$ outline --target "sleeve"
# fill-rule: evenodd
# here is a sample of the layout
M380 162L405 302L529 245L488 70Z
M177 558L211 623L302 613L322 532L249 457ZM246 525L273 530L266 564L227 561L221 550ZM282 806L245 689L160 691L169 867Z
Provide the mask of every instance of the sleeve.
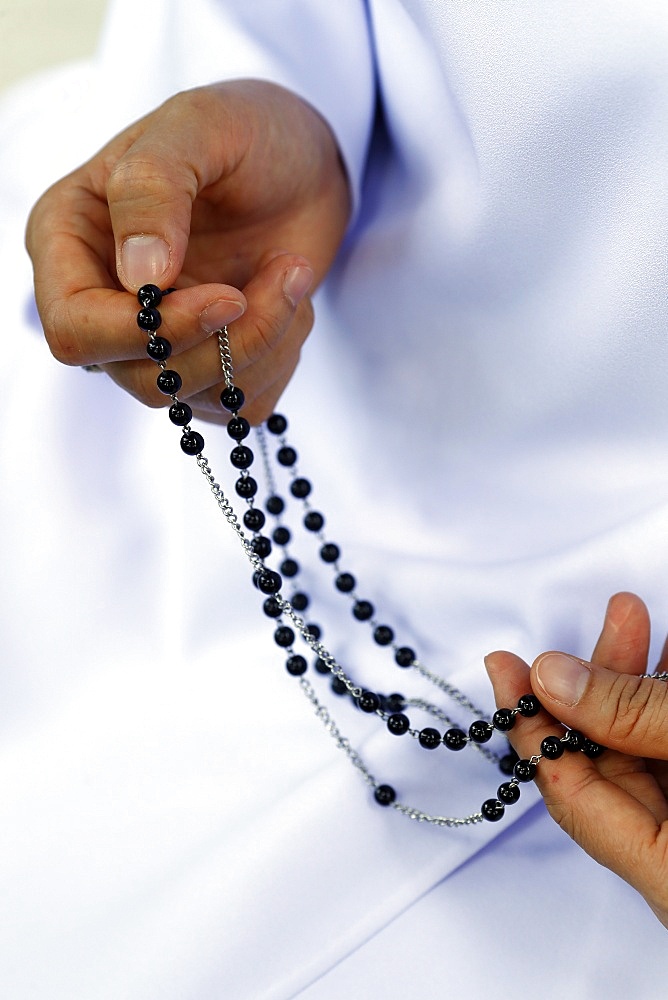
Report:
M256 78L272 81L295 92L314 107L329 124L335 134L347 168L357 206L375 109L375 71L366 0L286 0L280 3L273 0L148 0L142 5L139 19L135 0L113 0L102 35L100 53L102 81L113 96L113 107L108 110L112 128L120 128L180 90L226 79Z

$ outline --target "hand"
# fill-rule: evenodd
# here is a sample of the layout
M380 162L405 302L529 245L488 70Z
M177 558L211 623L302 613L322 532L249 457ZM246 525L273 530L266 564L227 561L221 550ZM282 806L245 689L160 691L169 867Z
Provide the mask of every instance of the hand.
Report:
M617 594L609 603L602 632L590 663L559 653L543 653L530 668L517 655L497 651L485 659L498 705L516 705L518 697L532 689L545 709L532 719L521 719L512 731L513 745L522 758L539 752L540 741L547 735L563 736L561 722L610 749L594 761L579 753L567 753L557 761L541 760L536 781L552 818L593 857L636 887L664 925L668 925L668 683L638 677L646 671L649 640L649 617L643 602L632 594ZM666 650L658 670L665 670Z
M97 364L132 395L151 407L170 403L155 387L156 367L145 355L146 339L136 325L137 301L133 293L146 282L178 288L163 304L161 334L170 339L184 385L180 395L200 418L222 423L229 415L220 408L221 373L215 331L229 322L235 374L248 399L243 415L255 423L267 417L290 378L314 318L308 294L332 263L346 227L350 210L347 180L332 132L315 111L295 95L275 85L258 81L235 81L181 93L119 135L87 163L49 189L34 208L27 227L27 246L34 265L36 299L49 347L57 359L68 365Z

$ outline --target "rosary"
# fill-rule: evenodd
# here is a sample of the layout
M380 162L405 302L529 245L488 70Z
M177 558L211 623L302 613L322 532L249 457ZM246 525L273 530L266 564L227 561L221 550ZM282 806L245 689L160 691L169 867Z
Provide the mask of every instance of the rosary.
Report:
M192 408L177 397L183 382L178 372L167 367L172 345L157 333L162 322L159 307L163 297L171 292L148 283L139 290L137 324L147 336L146 354L160 367L156 387L172 400L168 417L182 432L180 443L184 453L194 457L221 511L236 534L251 565L253 585L263 596L263 613L275 623L274 642L284 652L287 672L295 678L331 737L372 790L377 804L394 809L413 820L453 828L502 819L506 807L519 801L522 784L534 780L540 760L557 760L566 752L580 752L595 760L605 749L575 729L567 729L562 737L548 736L541 742L539 752L523 760L508 745L508 752L499 756L486 746L495 732L509 733L519 717L534 717L542 708L535 694L524 694L515 708L500 708L488 719L463 693L423 665L413 649L396 641L393 627L379 622L372 602L359 598L355 576L340 567L341 549L324 534L325 516L311 505L312 483L297 471L297 453L286 438L287 419L276 412L256 432L269 495L262 509L257 503L258 483L249 471L256 457L245 443L252 429L241 413L245 395L233 382L233 369L227 327L217 333L225 388L220 395L221 406L230 413L226 431L234 443L229 459L238 476L234 491L247 506L241 521L216 481L204 453L204 436L191 428ZM380 720L393 736L410 736L427 752L442 746L455 753L470 745L488 759L507 777L477 811L464 817L434 816L398 800L395 788L376 780L318 698L314 687L304 676L308 667L306 657L294 649L298 637L315 655L315 673L329 675L333 692L351 699L361 711ZM319 559L333 570L335 590L350 600L353 618L369 624L373 643L392 652L397 667L415 670L465 711L480 716L463 730L442 709L421 698L406 698L400 694L385 694L360 687L321 641L321 629L302 618L311 601L299 584L300 564L288 554L292 533L282 519L286 505L276 488L267 433L279 442L274 458L290 475L289 493L303 505L302 528L319 540ZM448 727L443 733L434 727L414 728L406 712L411 707L430 714ZM265 561L276 547L283 552L278 571L269 567ZM275 520L271 538L262 533L267 524L267 514ZM290 597L284 596L285 580L290 581ZM656 674L655 679L668 680L668 674Z

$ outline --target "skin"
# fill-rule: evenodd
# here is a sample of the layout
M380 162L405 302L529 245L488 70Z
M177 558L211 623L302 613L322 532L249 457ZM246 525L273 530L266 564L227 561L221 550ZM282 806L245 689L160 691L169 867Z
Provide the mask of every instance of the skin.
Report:
M48 344L56 359L68 365L97 364L124 389L150 407L170 404L155 386L156 367L145 355L145 340L136 327L136 289L147 281L178 288L163 305L161 334L171 341L177 369L185 381L180 397L188 400L197 418L220 423L228 418L218 402L222 384L217 340L211 323L229 323L236 381L248 398L243 412L254 424L267 418L290 378L314 319L309 294L325 276L341 243L350 214L350 190L335 140L325 122L299 97L269 83L237 80L179 94L116 137L92 159L49 189L36 205L29 220L26 241L34 266L36 299ZM668 685L638 678L646 669L650 622L644 604L631 594L613 597L591 662L586 689L577 703L565 704L550 697L540 684L541 656L532 667L510 652L490 654L486 662L499 706L515 704L522 694L533 688L546 709L536 718L522 721L513 731L513 741L521 757L533 754L546 734L562 735L564 722L612 749L596 762L576 753L539 769L538 783L552 817L590 854L634 886L668 927ZM148 236L164 241L164 252L134 268L124 252L125 239Z

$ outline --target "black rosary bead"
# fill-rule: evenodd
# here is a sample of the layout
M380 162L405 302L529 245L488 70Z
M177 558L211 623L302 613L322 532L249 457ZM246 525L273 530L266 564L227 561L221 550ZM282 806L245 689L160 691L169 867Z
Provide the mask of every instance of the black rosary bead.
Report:
M605 751L605 747L588 738L585 737L584 747L582 749L584 754L591 759L596 759L602 755Z
M387 727L390 732L395 735L403 735L410 729L410 723L408 717L404 714L399 712L391 715L387 720Z
M142 308L137 315L137 324L139 328L146 332L154 332L161 326L162 318L158 310L154 308Z
M566 734L563 743L564 746L567 751L572 752L583 750L585 746L586 737L579 731L571 728Z
M470 740L478 744L484 744L490 740L494 731L494 727L489 723L484 720L476 720L470 725L468 733Z
M483 818L491 822L499 821L503 817L505 810L503 803L498 800L493 798L485 801L481 807L481 811Z
M280 565L280 572L286 577L291 578L295 576L299 573L299 565L297 561L291 558L285 558Z
M279 495L271 495L266 501L265 506L268 512L273 515L276 516L280 515L285 509L285 502Z
M180 442L181 447L185 454L193 456L200 454L204 447L204 438L198 432L190 430L183 433Z
M515 764L519 761L519 756L511 746L507 753L499 758L499 768L502 773L509 776L513 775Z
M220 393L220 401L223 407L230 412L235 413L242 407L245 401L245 396L242 390L235 386L228 386Z
M492 721L495 729L503 732L511 730L515 724L515 714L511 709L503 708L498 710L494 713Z
M398 666L405 668L412 666L416 658L415 652L409 647L401 647L396 650L394 659Z
M240 477L235 484L235 491L242 499L251 499L257 494L258 485L255 479L249 475Z
M510 782L506 782L500 785L497 791L497 796L503 803L508 805L516 803L520 797L520 790L519 786L516 782L512 781Z
M374 640L378 645L383 646L391 644L394 638L394 632L389 626L383 625L379 625L374 629L373 636Z
M271 570L264 570L254 575L254 581L257 577L257 585L261 592L268 595L272 595L278 593L282 586L282 579L279 574Z
M288 647L293 644L295 637L294 631L289 626L282 625L277 628L274 633L274 640L279 647Z
M153 360L157 362L166 361L171 355L172 351L172 347L169 341L162 337L154 337L148 341L146 348L147 355Z
M533 780L537 771L537 765L529 760L525 759L519 759L515 765L513 771L513 775L519 782L526 783Z
M447 730L443 737L443 743L447 749L454 751L458 751L464 748L468 741L466 733L459 728L454 727Z
M282 415L274 412L268 419L266 424L267 428L272 434L279 435L284 433L288 426L286 418Z
M298 654L294 654L287 659L286 666L287 671L293 676L301 676L307 671L307 662L305 658Z
M183 402L179 401L174 403L170 407L168 412L170 420L177 426L184 426L189 423L192 418L192 410L190 406Z
M523 717L532 717L538 714L541 708L540 703L534 694L525 694L518 700L518 710Z
M390 712L402 712L406 705L406 699L401 693L392 693L387 698L387 707Z
M263 511L258 508L254 507L246 510L243 516L243 523L247 529L254 532L262 529L266 521Z
M335 585L338 590L343 593L350 593L355 589L356 583L355 577L351 573L343 572L338 575L335 580Z
M233 440L240 441L245 439L250 434L250 424L244 417L235 416L230 419L227 424L227 433Z
M323 658L317 657L314 663L314 667L317 672L321 674L326 674L330 673L330 668L328 664Z
M366 621L372 618L375 610L373 605L369 601L363 600L358 600L353 605L352 612L355 618L360 621Z
M287 527L279 526L274 531L272 535L273 541L280 546L285 546L291 541L291 532Z
M258 535L251 540L250 544L253 551L260 559L265 559L271 554L272 548L270 540L266 536Z
M175 371L167 369L159 373L156 381L158 389L165 395L172 395L178 392L182 386L182 380L180 375Z
M306 631L316 642L320 639L322 634L322 630L320 626L315 623L308 623L306 626Z
M340 696L344 695L348 693L348 688L344 681L340 680L342 679L337 676L333 676L331 683L331 689L333 693Z
M277 452L277 459L280 464L285 467L289 467L295 464L297 460L297 453L291 446L282 446Z
M374 797L377 803L383 806L389 806L396 800L396 791L390 786L385 784L377 787L374 792Z
M252 450L246 446L242 445L239 445L230 452L230 461L233 467L241 470L249 468L253 464L254 456Z
M266 615L271 618L277 618L281 616L283 610L280 603L274 596L266 598L263 604L263 610Z
M544 738L540 745L540 751L543 756L548 759L553 760L559 759L563 755L565 748L561 739L555 736L549 736Z
M325 523L323 515L317 511L308 511L304 517L303 522L305 528L309 531L316 532L322 529Z
M441 734L434 728L430 727L426 727L419 732L418 741L423 748L432 750L439 746L441 742Z
M364 713L372 713L377 711L380 707L380 700L377 694L370 691L366 690L361 693L357 699L357 705Z
M333 563L337 561L340 555L340 548L334 543L329 542L323 545L320 550L320 558L327 563Z
M312 483L307 479L302 477L298 477L290 484L290 491L293 496L298 499L304 499L308 497L312 490Z
M290 599L291 605L295 611L300 612L306 610L309 605L309 598L304 592L295 592Z
M140 305L144 307L155 307L159 306L162 300L163 294L159 287L154 284L147 283L140 288L137 293L137 299Z

